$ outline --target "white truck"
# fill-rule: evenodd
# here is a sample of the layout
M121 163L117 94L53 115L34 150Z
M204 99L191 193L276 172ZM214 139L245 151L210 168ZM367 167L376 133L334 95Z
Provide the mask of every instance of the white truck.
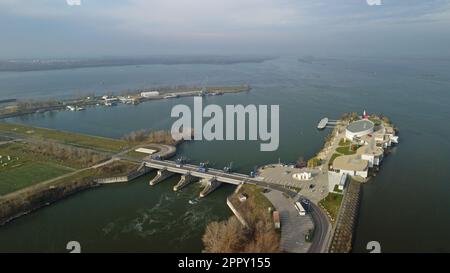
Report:
M296 208L299 213L300 216L304 216L306 215L306 211L305 210L301 204L300 202L296 202L295 205Z

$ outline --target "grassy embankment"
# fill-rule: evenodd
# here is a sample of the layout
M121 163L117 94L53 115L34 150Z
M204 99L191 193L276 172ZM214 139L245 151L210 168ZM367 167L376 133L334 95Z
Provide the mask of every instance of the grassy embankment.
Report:
M239 191L230 197L230 201L245 220L250 228L245 228L234 215L225 221L208 223L203 239L206 252L221 253L229 253L250 252L254 253L265 252L280 252L279 247L280 236L279 232L275 230L271 214L267 209L273 206L268 199L262 194L262 189L253 185L244 185ZM240 202L238 198L240 194L245 194L249 197L246 201Z
M331 219L330 220L334 223L336 220L339 212L343 197L343 195L338 193L329 193L326 197L319 202L319 205L327 211Z
M0 123L0 132L9 133L16 135L46 140L53 140L62 143L78 147L86 148L106 152L118 152L128 147L128 143L123 140L114 139L102 137L85 135L81 134L61 131L51 129L41 128L24 125L5 123Z

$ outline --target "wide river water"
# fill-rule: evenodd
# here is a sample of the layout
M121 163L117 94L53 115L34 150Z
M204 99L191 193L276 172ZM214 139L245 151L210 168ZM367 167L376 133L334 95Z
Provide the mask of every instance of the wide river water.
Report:
M363 197L356 233L354 251L365 252L367 241L379 241L384 252L402 251L413 252L450 252L450 156L450 129L447 125L450 117L450 61L415 59L319 59L310 63L299 62L296 58L283 57L261 63L245 63L229 65L157 65L87 68L66 70L0 73L0 99L15 98L64 98L170 85L200 85L208 78L208 85L238 85L248 83L254 88L249 92L204 98L204 104L233 104L280 105L280 146L276 152L260 152L258 141L196 141L183 144L179 153L196 162L207 160L219 169L231 161L238 171L248 173L254 166L277 161L292 162L302 156L306 158L313 156L321 147L327 131L319 132L314 128L321 117L338 118L342 113L352 111L381 113L389 117L400 130L400 143L385 161L378 176L363 186ZM224 201L234 188L226 184L206 198L198 201L200 186L193 184L180 193L173 193L172 188L179 178L173 177L154 187L147 186L154 172L147 176L128 184L107 186L83 192L20 218L0 228L0 252L23 251L65 252L66 243L73 240L81 242L82 251L197 252L202 250L201 237L208 221L227 219L231 214ZM170 118L170 111L175 104L193 105L192 97L142 103L138 106L96 107L80 112L61 112L38 114L11 119L7 121L89 134L118 138L130 131L147 128L155 129L169 129L174 120Z

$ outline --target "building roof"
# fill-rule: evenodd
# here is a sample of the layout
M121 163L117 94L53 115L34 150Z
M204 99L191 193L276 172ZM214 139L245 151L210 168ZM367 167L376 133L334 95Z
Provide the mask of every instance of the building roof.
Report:
M333 168L335 169L344 170L359 171L363 171L367 170L369 164L367 160L363 160L360 155L356 154L354 155L345 155L337 157L333 162Z
M349 124L347 127L347 130L353 133L356 133L368 130L374 128L374 123L369 120L368 120L362 119L364 120L359 120Z
M374 137L372 137L368 139L368 144L361 147L357 150L357 154L360 155L370 155L381 156L383 153L383 149L379 147L376 146L376 143Z

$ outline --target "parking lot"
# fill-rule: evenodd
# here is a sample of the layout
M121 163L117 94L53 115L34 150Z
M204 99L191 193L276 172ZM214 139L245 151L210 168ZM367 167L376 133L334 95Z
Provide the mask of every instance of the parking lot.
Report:
M311 243L306 241L305 237L314 226L314 224L310 214L301 217L294 205L294 200L288 197L279 191L273 190L264 194L279 212L280 213L281 229L281 237L280 246L283 251L294 253L305 253L309 250Z
M259 173L258 178L263 181L280 185L284 187L296 188L300 194L311 200L312 202L317 203L328 194L328 176L327 171L324 172L319 169L301 169L279 164L271 164L259 169ZM298 180L293 178L293 174L304 172L304 171L312 173L312 179L308 180Z

